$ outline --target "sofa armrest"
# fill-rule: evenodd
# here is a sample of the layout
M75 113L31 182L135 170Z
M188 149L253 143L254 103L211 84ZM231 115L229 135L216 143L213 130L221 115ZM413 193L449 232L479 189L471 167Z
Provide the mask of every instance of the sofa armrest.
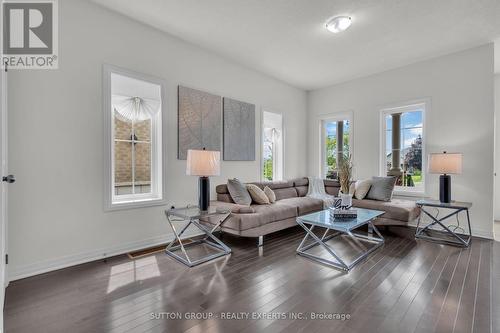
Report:
M251 214L256 213L252 207L238 204L219 201L211 201L209 206L213 209L214 207L217 211L221 210L221 214L228 213L226 212L230 211L230 217L228 217L228 220L235 216L246 214ZM200 221L215 225L220 221L220 215L216 214L216 215L205 216L200 218Z
M217 210L219 209L228 210L232 212L230 213L253 213L254 211L252 207L243 205L239 205L239 204L220 201L211 201L210 204L211 207L215 207Z

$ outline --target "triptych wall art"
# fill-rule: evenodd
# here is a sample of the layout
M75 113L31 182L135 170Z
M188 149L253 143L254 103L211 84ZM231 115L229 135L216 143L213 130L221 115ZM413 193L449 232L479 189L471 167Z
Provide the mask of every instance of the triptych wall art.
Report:
M224 138L224 147L223 152L224 160L233 161L251 161L255 160L255 105L228 98L224 98L223 102L224 116L223 122Z
M201 91L180 86L178 88L178 159L183 160L187 159L187 149L195 149L220 150L221 144L221 130L222 104L221 97Z
M255 161L255 105L215 95L187 87L178 86L178 159L185 160L187 156L187 149L202 149L222 151L224 161Z

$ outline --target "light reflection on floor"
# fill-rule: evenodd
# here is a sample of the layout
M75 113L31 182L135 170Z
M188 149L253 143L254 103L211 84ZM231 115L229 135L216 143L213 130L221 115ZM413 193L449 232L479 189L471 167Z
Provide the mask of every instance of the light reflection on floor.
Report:
M160 276L160 273L156 258L155 256L150 256L148 257L139 259L117 265L111 267L107 291L108 294L119 288L120 288L136 281L146 280L147 279Z
M212 277L207 285L206 289L204 291L205 294L208 294L212 292L212 291L215 287L220 288L221 288L222 291L226 291L227 285L226 286L226 281L222 273L230 257L230 255L224 257L224 259L220 259L218 260L213 264L214 270Z

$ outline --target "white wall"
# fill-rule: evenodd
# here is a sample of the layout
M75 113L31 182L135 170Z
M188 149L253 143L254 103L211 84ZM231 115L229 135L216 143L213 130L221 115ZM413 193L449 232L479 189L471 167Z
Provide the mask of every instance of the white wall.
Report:
M168 134L167 197L169 204L179 205L197 202L197 178L185 176L185 161L177 161L177 85L180 84L256 104L256 154L259 158L254 162L222 162L222 177L212 179L212 185L223 182L230 177L239 177L245 181L260 179L260 109L265 108L283 113L286 133L285 154L285 178L303 176L306 172L304 133L306 129L306 93L276 80L228 61L216 55L85 1L65 0L60 2L59 42L60 54L59 71L11 71L9 86L9 108L10 171L16 174L17 182L10 189L9 234L10 276L15 278L122 251L164 241L170 236L163 212L164 207L147 208L105 213L103 209L103 111L101 105L101 90L102 64L108 63L165 79L167 84Z
M308 139L309 155L308 174L317 174L319 166L318 116L322 114L350 111L354 113L353 130L354 138L353 157L356 178L367 178L379 174L379 162L380 108L391 104L423 98L431 98L431 110L427 113L426 142L426 152L455 151L464 153L463 174L454 176L452 180L452 199L473 202L471 214L473 232L477 235L492 238L493 202L494 110L493 85L493 45L490 44L462 52L438 58L326 88L310 92L308 96L309 126ZM438 194L438 175L426 175L427 195L436 198Z

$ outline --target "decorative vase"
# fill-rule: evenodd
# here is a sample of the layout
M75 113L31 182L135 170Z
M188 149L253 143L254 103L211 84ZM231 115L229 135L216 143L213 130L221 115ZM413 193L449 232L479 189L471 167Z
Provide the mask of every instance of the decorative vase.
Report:
M352 194L346 193L348 194L345 194L341 192L339 192L339 197L340 197L342 201L341 206L344 208L351 208L352 206Z

